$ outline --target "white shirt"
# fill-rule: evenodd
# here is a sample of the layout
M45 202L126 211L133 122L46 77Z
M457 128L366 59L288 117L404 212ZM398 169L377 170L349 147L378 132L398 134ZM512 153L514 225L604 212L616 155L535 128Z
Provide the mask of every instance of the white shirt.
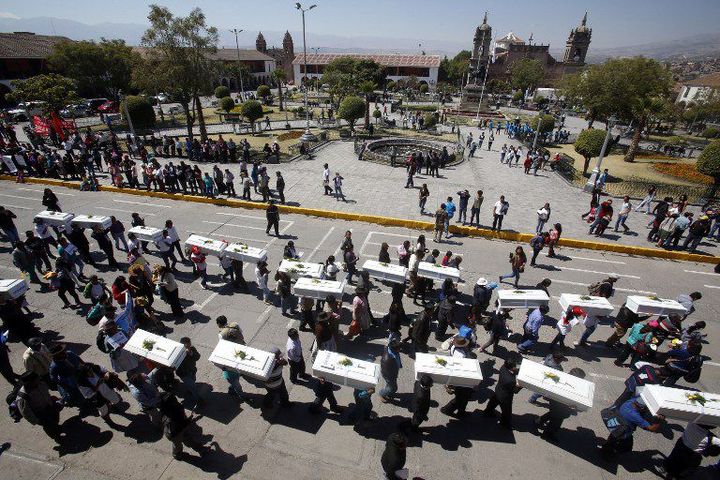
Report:
M410 257L408 264L408 270L411 272L417 272L420 260L416 254L412 254Z
M230 183L233 182L235 177L234 176L231 172L227 171L224 174L225 181L226 183Z
M45 239L50 237L51 236L50 229L47 225L48 224L36 224L35 227L35 231L38 237L42 239Z
M171 227L166 229L166 230L168 234L167 238L171 240L172 243L179 241L179 236L175 227Z
M704 451L708 444L708 431L695 423L689 422L682 436L682 440L686 447L697 453L700 453ZM711 443L714 445L720 445L720 439L714 435L711 435Z
M621 215L624 215L629 214L629 213L632 208L632 206L630 202L624 202L622 205L620 212Z
M499 201L497 201L494 206L494 213L497 215L504 215L503 210L503 202Z
M268 278L267 274L261 274L259 268L255 267L255 271L257 283L259 288L263 290L267 288L267 284Z
M163 253L166 252L172 248L172 241L167 237L165 237L160 239L156 242L157 248L158 246L159 251Z
M325 182L329 182L330 176L330 170L328 169L324 169L323 174L323 179Z
M129 240L128 243L128 250L131 251L136 248L138 253L141 256L143 252L142 245L139 239L135 239L137 240Z
M298 362L303 359L301 341L299 340L293 340L289 337L286 344L287 357L289 361Z

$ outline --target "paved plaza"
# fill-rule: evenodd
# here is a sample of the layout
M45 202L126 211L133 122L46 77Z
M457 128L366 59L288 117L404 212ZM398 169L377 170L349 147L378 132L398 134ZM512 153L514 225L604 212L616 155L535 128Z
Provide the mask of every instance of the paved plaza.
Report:
M58 450L38 427L0 415L0 442L12 441L12 448L0 456L1 477L17 479L264 479L278 477L342 480L380 478L380 458L387 436L408 413L413 384L413 355L403 349L398 401L384 404L372 397L377 418L357 427L341 425L337 414L309 415L306 410L314 395L308 385L287 383L293 408L263 416L259 406L264 391L242 383L252 402L239 404L229 395L219 369L206 360L217 341L216 316L223 315L240 324L248 345L263 349L285 346L287 329L299 322L282 316L278 307L263 304L250 265L244 272L251 287L250 293L238 293L222 283L216 258L209 259L210 289L202 290L187 264L179 266L180 295L184 302L187 318L175 324L165 303L156 300L171 339L189 336L200 352L198 380L209 404L197 410L204 435L218 444L204 461L177 462L171 458L171 444L150 427L129 394L122 394L129 407L122 415L114 414L115 429L93 416L80 419L75 408L66 408L61 415L71 439ZM594 478L653 479L654 457L669 453L685 425L671 420L658 434L638 430L635 435L635 454L620 457L620 465L603 461L595 446L608 435L599 413L621 393L630 370L613 365L614 352L595 344L586 348L572 348L583 328L570 332L565 370L579 366L596 385L594 407L567 420L554 445L530 433L533 421L547 409L529 404L525 389L515 396L513 433L479 415L494 386L502 359L478 353L485 379L469 404L470 415L460 420L443 415L438 409L451 398L439 384L432 388L433 404L422 435L410 435L406 465L412 475L428 479L503 478L571 479ZM293 239L304 260L322 262L331 254L338 256L344 231L350 229L361 260L376 259L382 241L390 244L393 262L397 262L394 246L423 232L291 215L281 215L281 238L265 236L264 212L128 195L54 188L64 211L117 216L129 229L131 212L139 212L149 226L161 226L171 217L183 239L191 233L268 248L272 278L287 240ZM541 344L529 358L541 361L561 310L556 300L561 293L587 293L587 285L614 273L620 277L612 304L619 308L627 295L638 293L670 297L698 290L705 295L688 321L706 320L709 343L702 352L709 357L696 388L716 392L720 376L717 349L720 277L707 265L561 248L556 259L540 256L538 268L528 268L519 281L521 286L533 286L544 278L552 279L550 317L541 331ZM417 219L416 190L403 190L406 171L357 161L352 154L352 143L333 143L321 149L315 160L280 165L287 182L286 198L303 206L363 212ZM417 179L429 185L433 206L462 188L483 189L487 199L480 218L487 225L492 201L505 192L511 205L506 227L523 232L533 230L536 210L547 200L553 202L552 220L562 222L569 237L585 238L579 216L588 198L547 171L536 178L499 164L497 151L483 152L481 157L442 172L444 179ZM34 322L54 340L65 342L85 359L109 368L108 358L95 345L96 329L71 310L60 310L61 302L54 293L39 294L32 288L27 297L32 311L44 313ZM507 257L516 244L502 241L457 237L436 247L464 256L460 300L467 308L474 283L481 276L492 280L509 271ZM27 230L41 206L42 186L1 182L0 203L17 214L19 231ZM339 343L339 350L352 356L378 362L387 335L385 327L373 327L366 335ZM348 204L321 195L322 162L344 175ZM391 285L375 282L368 300L378 319L389 310ZM513 311L511 341L502 341L500 350L515 351L525 312ZM6 278L19 274L11 263L8 244L0 245L0 273ZM103 257L96 252L102 277L109 285L120 272L108 271ZM342 331L347 331L352 286L345 289ZM12 364L20 371L23 344L10 344ZM352 403L352 389L343 386L335 393L341 406ZM643 236L646 217L635 214L628 223ZM306 363L310 366L311 333L301 332ZM605 323L591 338L591 342L607 339L611 327ZM403 301L408 315L420 311L407 296ZM2 382L0 396L8 395L8 384ZM506 138L500 136L492 147L501 147ZM161 260L152 253L146 257L153 264ZM626 236L623 241L640 242L637 237ZM479 341L486 339L480 328Z

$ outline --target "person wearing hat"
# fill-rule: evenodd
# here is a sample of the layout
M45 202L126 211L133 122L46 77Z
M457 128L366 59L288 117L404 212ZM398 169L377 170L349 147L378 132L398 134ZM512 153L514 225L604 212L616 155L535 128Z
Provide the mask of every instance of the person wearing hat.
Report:
M420 432L420 425L427 420L431 402L431 389L433 385L433 379L427 374L422 374L419 379L415 381L414 386L413 397L411 401L410 411L414 413L411 419L411 429L416 432Z
M570 307L562 314L556 325L558 332L555 337L551 342L549 346L550 350L553 352L557 344L564 348L565 337L571 330L574 324L578 323L581 318L585 317L586 313L582 308L576 306Z
M57 404L51 396L47 385L43 382L37 374L33 372L26 372L21 375L20 379L22 386L19 390L15 401L18 409L22 416L30 423L34 425L40 425L48 436L60 444L62 428L59 423L59 415L60 409Z
M709 234L711 226L709 218L707 215L701 215L696 221L692 223L688 229L688 234L682 246L683 249L688 249L689 252L694 252L704 237Z
M400 341L396 338L391 338L383 353L380 364L382 376L385 382L385 386L380 391L380 400L384 403L388 403L398 390L397 381L399 371L402 367L402 363L400 353Z
M50 386L49 369L52 362L52 357L47 346L43 344L41 337L33 337L28 342L28 347L23 356L23 365L27 371L36 373L41 380Z
M473 289L473 306L479 306L482 314L485 314L490 303L493 290L499 286L496 282L490 282L485 278L480 277L477 281Z
M499 372L499 376L495 390L488 403L483 413L484 417L493 417L495 414L495 409L499 406L501 410L501 414L500 425L511 430L512 426L511 422L512 416L512 403L515 395L522 387L517 384L517 376L521 359L517 353L511 352L506 359Z
M620 406L617 410L616 418L614 422L606 422L606 426L610 429L610 435L601 448L601 453L607 458L619 453L623 453L632 451L633 445L633 434L638 427L651 432L655 432L659 431L662 425L662 421L664 417L660 416L653 418L650 414L644 402L640 396L636 396L629 399Z
M267 393L262 401L263 407L270 408L274 406L276 400L280 400L280 407L290 407L293 405L289 400L289 395L283 377L282 372L283 366L288 363L282 355L281 351L278 347L274 347L269 351L275 355L274 367L265 383Z
M453 398L444 406L440 410L444 415L462 417L466 415L466 409L473 392L473 388L460 386L445 387L454 394ZM454 336L450 350L451 356L458 358L466 358L468 354L469 341L466 337Z

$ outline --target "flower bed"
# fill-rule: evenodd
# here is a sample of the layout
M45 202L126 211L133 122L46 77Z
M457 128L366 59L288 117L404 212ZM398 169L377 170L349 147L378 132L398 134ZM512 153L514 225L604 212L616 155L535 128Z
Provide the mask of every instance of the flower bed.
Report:
M661 173L685 180L707 185L713 183L712 177L703 174L697 171L695 164L679 163L661 163L654 163L652 168Z
M282 133L277 136L277 139L280 141L291 140L300 138L303 135L304 131L302 130L295 130L283 133Z

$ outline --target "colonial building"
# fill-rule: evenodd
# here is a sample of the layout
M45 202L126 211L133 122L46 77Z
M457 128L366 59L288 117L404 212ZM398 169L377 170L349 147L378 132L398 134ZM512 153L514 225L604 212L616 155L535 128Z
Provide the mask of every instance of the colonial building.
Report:
M272 57L276 63L276 67L284 70L287 82L293 80L293 69L292 62L295 57L294 48L294 43L289 31L286 31L283 40L283 44L282 48L273 47L269 49L267 48L267 44L262 32L259 32L256 41L256 50Z
M56 44L63 41L72 41L68 38L60 36L37 35L29 32L15 32L11 33L0 33L0 105L6 104L5 95L11 91L11 80L24 79L37 75L48 72L48 66L47 59L52 52Z
M350 57L358 59L372 60L384 67L388 80L396 81L400 79L407 79L414 76L421 83L426 83L431 90L436 86L441 57L437 55L414 55L380 54L326 53L307 53L307 74L305 70L304 54L299 53L292 63L294 70L293 77L296 83L300 84L303 78L322 78L325 66L334 60L343 57Z
M538 44L533 41L532 34L527 42L523 40L512 31L495 42L494 49L491 48L492 38L492 29L488 22L486 13L482 24L476 28L470 65L473 72L468 77L468 82L482 83L486 66L490 65L487 74L488 81L493 79L509 81L513 63L524 58L534 59L540 62L545 72L544 84L551 85L565 74L579 71L584 66L591 39L592 31L587 25L587 12L582 20L580 25L570 31L562 61L556 60L549 52L550 44Z
M262 84L272 85L273 80L271 76L276 67L276 61L268 55L260 51L246 49L224 48L220 48L212 55L212 59L221 62L226 65L230 65L237 64L239 58L240 63L248 69L250 77L249 82L245 80L243 86L246 90ZM229 87L232 90L238 90L237 79L230 76L221 76L215 83Z

